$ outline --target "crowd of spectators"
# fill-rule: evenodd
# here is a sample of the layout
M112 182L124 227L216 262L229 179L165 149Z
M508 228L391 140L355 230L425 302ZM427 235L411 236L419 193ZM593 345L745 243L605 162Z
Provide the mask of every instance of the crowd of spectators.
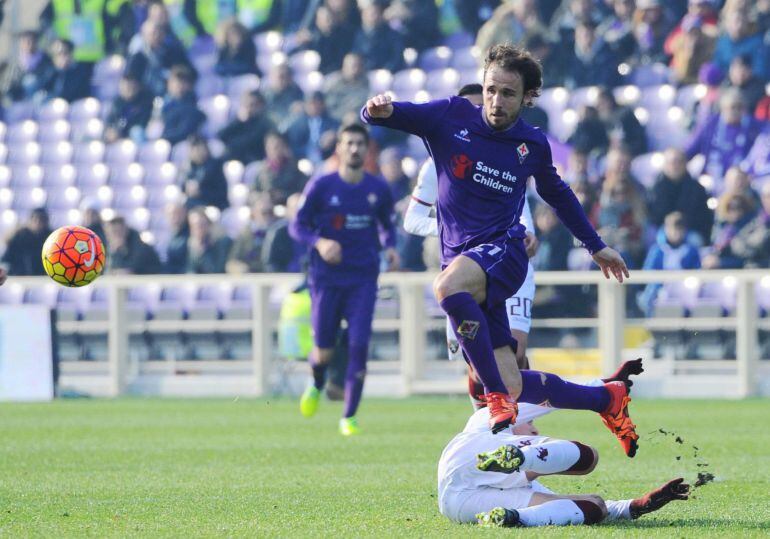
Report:
M112 53L126 58L116 97L105 106L103 141L109 144L128 137L138 143L160 136L172 145L187 143L190 155L179 169L178 185L183 198L166 208L167 234L152 247L118 215L102 226L93 207L84 207L108 244L110 271L141 273L299 271L304 253L285 232L308 174L333 170L336 128L353 120L372 90L368 73L379 68L395 72L413 65L414 57L461 34L472 35L479 52L498 42L510 41L529 48L543 64L545 88L598 86L594 99L580 103L573 132L562 141L569 152L560 169L605 240L623 253L632 269L767 267L770 260L770 95L770 0L543 0L288 0L257 3L267 7L258 16L244 5L228 14L223 2L168 2L137 0L106 4L101 13L100 55L93 56L93 44L63 27L60 20L74 15L57 12L58 1L43 13L40 29L22 31L0 78L4 103L43 103L57 97L72 103L92 94L94 63ZM613 89L629 82L629 75L655 67L676 88L699 83L704 91L681 119L691 133L688 140L664 150L658 178L646 186L633 174L632 160L651 151L645 122L632 107L619 104ZM197 70L191 54L203 41L216 46L215 74L223 78L251 75L262 77L259 89L245 89L234 109L234 117L213 131L196 95ZM397 201L409 196L417 167L403 167L410 146L398 133L375 131L367 169L385 176ZM252 37L267 31L281 31L285 56L309 50L318 52L323 83L318 90L304 93L290 62L276 62L263 72L257 63L259 40ZM572 239L548 208L533 198L535 221L541 245L534 266L540 270L560 270L580 263L571 262ZM230 205L224 169L228 161L240 161L247 171L250 219L245 229L229 238L208 208L224 210ZM35 252L49 225L41 209L10 239L4 259L13 274L40 273L24 252ZM404 233L399 242L406 270L436 268L435 245ZM538 106L526 110L525 119L549 132L549 115ZM656 290L649 286L639 298L639 307L648 312ZM224 150L214 152L211 139L222 141Z

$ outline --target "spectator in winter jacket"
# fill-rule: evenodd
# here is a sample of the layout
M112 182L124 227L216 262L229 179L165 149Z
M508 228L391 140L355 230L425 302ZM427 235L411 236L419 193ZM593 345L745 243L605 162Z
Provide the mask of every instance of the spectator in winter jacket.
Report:
M49 224L49 217L47 211L43 208L35 208L31 213L27 224L21 227L9 238L5 252L2 257L2 262L8 266L8 274L12 276L45 275L41 259L41 253L44 242L52 231Z
M43 51L38 48L38 37L35 31L26 31L19 34L17 44L18 49L16 55L3 71L0 92L8 99L13 102L31 100L39 92L43 90L46 82L51 78L54 68L51 58Z
M712 252L706 255L702 261L702 266L707 269L721 269L741 268L745 262L732 249L732 241L755 216L751 211L751 201L742 194L733 194L729 193L721 196L716 211L717 220L712 241Z
M189 162L180 170L180 177L183 191L187 198L187 207L192 208L199 206L214 206L221 210L228 206L228 186L223 170L223 164L221 160L212 156L206 140L199 136L194 136L189 139Z
M72 42L62 39L56 39L51 46L51 54L54 68L44 86L45 99L61 98L70 103L89 96L91 92L91 76L92 70L84 64L75 61L73 57L74 48Z
M125 73L120 81L118 96L113 100L105 123L104 138L105 142L112 143L119 139L129 137L137 142L144 141L144 131L150 119L153 108L153 96L145 89L140 81L129 73Z
M206 120L206 116L197 106L196 97L193 89L194 75L186 66L176 66L172 69L168 82L168 92L164 100L161 112L163 124L163 129L161 137L167 140L173 145L198 132Z
M256 63L256 47L246 27L235 19L230 19L221 23L218 29L216 40L218 48L218 57L214 72L223 77L229 77L250 74L262 75Z
M590 20L583 20L578 23L575 30L575 42L568 65L565 83L572 88L596 85L615 87L619 82L619 75L616 69L608 69L607 66L617 66L619 62L616 57L596 31L596 24Z
M167 82L173 66L186 65L191 72L195 73L184 49L177 44L168 43L164 40L166 36L164 26L149 20L142 25L141 31L142 41L140 50L128 57L126 68L126 72L131 74L140 80L154 96L161 96L166 92Z
M663 226L665 216L673 212L679 212L684 214L687 228L700 236L701 244L705 244L711 239L714 217L714 213L708 206L708 195L704 187L688 173L686 156L681 150L670 148L664 152L664 161L662 171L658 176L651 190L649 209L650 222L657 227Z
M677 211L669 214L665 217L664 224L657 234L656 241L648 252L643 266L643 270L671 270L694 269L700 268L700 258L697 246L688 242L688 232L685 217L682 213ZM662 286L656 283L652 283L647 285L638 298L639 307L644 311L647 316L651 316L658 293Z
M389 26L384 18L385 4L379 0L373 0L362 8L362 26L354 38L352 51L358 53L364 58L367 70L382 69L387 69L394 72L402 68L404 61L403 54L404 46L403 36Z
M237 160L244 164L264 159L264 141L267 134L275 128L268 115L263 95L257 90L247 91L242 95L235 119L222 129L216 136L225 144L225 153L224 158L230 160Z
M143 241L136 230L129 228L123 217L116 217L107 223L105 230L109 246L107 268L109 273L118 274L155 274L160 273L160 260L154 248Z
M190 234L187 244L187 251L186 272L202 274L217 273L224 273L226 263L232 244L230 238L213 230L212 222L202 207L198 207L190 210L188 218Z
M646 153L648 146L646 133L644 128L639 122L631 108L618 105L612 92L606 88L601 88L598 93L596 108L600 119L604 125L609 136L610 146L616 147L622 145L628 148L633 157Z
M761 208L756 217L735 235L730 244L731 251L744 262L744 267L767 269L770 265L770 183L764 183L761 193Z

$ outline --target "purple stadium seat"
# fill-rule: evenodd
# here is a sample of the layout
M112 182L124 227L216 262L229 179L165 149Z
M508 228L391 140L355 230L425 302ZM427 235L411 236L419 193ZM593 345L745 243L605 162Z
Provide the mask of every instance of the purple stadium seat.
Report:
M227 180L228 185L231 186L242 183L245 168L243 164L238 161L232 160L224 163L223 170L225 176Z
M24 120L32 119L34 115L34 104L30 102L18 102L9 104L4 110L4 118L8 125L18 123Z
M426 71L430 71L449 67L452 59L452 50L448 47L442 46L425 49L418 57L418 67Z
M641 95L639 104L651 111L664 111L674 105L677 94L674 86L667 84L659 85L641 88Z
M576 271L582 271L591 269L593 262L589 253L584 248L573 248L568 252L567 265L569 270Z
M249 211L248 207L243 206L241 207L232 207L225 209L222 213L220 220L220 224L228 236L235 237L242 232L249 220Z
M177 177L177 168L172 162L165 162L161 164L149 164L145 165L145 173L144 180L146 185L163 186L174 183Z
M4 187L8 187L11 185L12 177L12 169L4 165L0 165L0 188Z
M4 122L0 122L0 142L6 141L5 140L5 139L7 132L7 126Z
M423 89L427 78L425 72L419 69L407 69L395 73L392 85L392 90L396 95L399 100L408 99L415 95L416 92Z
M188 159L189 153L189 145L186 141L182 141L173 146L171 153L171 160L175 165L180 166L186 163Z
M641 90L638 85L628 84L630 85L620 86L613 89L613 94L617 102L622 105L629 106L636 106L641 98Z
M470 46L463 48L455 49L450 59L449 66L459 70L478 70L481 66L481 59L476 49Z
M309 94L321 90L324 83L324 75L317 71L312 71L296 79L297 83L305 94Z
M559 87L552 88L547 88L543 90L541 95L537 100L537 105L546 111L550 119L556 116L560 116L567 107L567 104L569 100L569 93L565 88Z
M8 155L6 161L7 164L12 165L29 165L37 163L41 153L41 149L39 144L35 142L27 142L25 143L17 144L8 146Z
M137 150L136 144L132 141L127 139L123 139L107 146L104 158L105 163L111 166L123 167L136 160Z
M671 83L671 75L668 67L664 64L660 63L655 64L638 66L633 71L630 76L631 83L636 85L642 87Z
M138 163L131 163L126 166L112 167L112 172L110 178L110 185L136 185L142 183L144 176L144 167Z
M66 118L69 110L69 106L68 102L60 98L55 98L42 104L37 111L38 122L47 124L57 120Z
M393 75L389 70L383 69L369 71L368 76L370 88L372 94L377 94L385 92L392 88Z
M125 67L125 60L122 56L114 55L103 59L96 63L94 70L92 81L94 85L99 85L101 82L111 80L118 80L120 77Z
M438 97L444 97L457 94L460 84L460 74L456 69L449 68L432 71L428 73L425 85L425 90Z
M654 183L657 176L661 170L663 165L663 155L658 152L652 152L635 157L631 164L631 169L632 175L636 177L647 189L651 188Z
M317 71L321 60L320 55L315 50L305 50L291 55L288 59L288 63L294 72L297 78L299 78L311 72Z
M155 165L163 163L167 161L169 157L171 149L170 143L164 139L158 139L154 141L144 143L139 150L136 160L144 165Z
M0 189L0 209L2 209L2 221L0 221L0 226L6 226L10 229L16 225L18 220L17 217L16 212L10 209L15 199L15 191L10 188L4 187Z
M188 49L188 54L194 55L217 54L217 46L212 36L204 35L195 38L193 42Z
M759 283L756 288L757 300L759 306L766 316L770 313L770 277L765 276Z
M132 209L126 208L125 215L128 225L136 230L143 233L149 229L150 219L151 212L147 208L140 206L141 207L130 208Z
M455 32L444 38L444 44L448 47L454 50L464 47L469 47L473 45L475 41L474 36L469 33L463 32Z
M569 98L568 107L576 110L585 105L594 106L598 95L598 88L595 86L590 86L573 89L570 93Z
M229 122L230 116L230 99L225 95L221 94L215 96L199 100L198 105L201 110L206 114L207 118L206 126L204 131L208 136L212 136L221 129Z
M651 149L658 150L663 150L669 147L682 147L688 137L688 133L684 125L683 110L677 107L672 107L667 110L661 111L651 114L646 126L646 130Z
M77 169L72 165L67 164L63 165L48 165L43 168L43 185L46 187L66 187L71 185L75 185L75 178L77 178Z
M193 53L191 52L189 56L193 65L198 72L200 77L206 77L214 75L214 70L217 60L217 56L216 52L212 53L208 52L199 52Z
M52 209L61 210L75 209L79 205L81 198L80 190L76 187L72 186L66 187L55 187L48 190L48 198L47 207Z
M221 93L224 91L224 84L222 79L216 75L213 74L200 77L197 82L195 87L196 95L200 98L207 98L212 97Z
M679 88L676 97L675 104L686 111L690 111L698 100L699 101L707 93L707 87L702 84L693 84Z
M19 188L14 190L14 197L12 205L12 208L17 211L22 211L34 209L45 205L48 197L46 191L40 187L34 187L32 188Z
M38 187L43 184L44 170L40 165L21 165L10 168L10 186L16 189L21 188L27 188Z
M131 186L114 186L113 191L112 204L120 213L126 210L132 210L136 208L144 206L147 199L147 191L142 185L135 185Z
M112 101L119 94L119 82L118 78L113 80L107 80L102 82L95 86L95 96L102 102L107 103Z
M86 142L80 142L75 145L72 160L73 164L82 165L91 165L102 162L105 156L105 146L103 142L96 140L92 141Z
M10 124L10 125L7 129L6 140L6 144L10 145L17 144L22 144L28 142L35 141L39 130L39 126L37 122L33 120L24 120L19 122Z
M710 282L704 283L700 290L698 301L701 302L708 301L720 304L727 312L732 312L735 308L737 298L736 279L728 277L719 282Z
M232 107L235 108L244 94L251 91L260 89L260 80L258 76L253 74L240 75L242 76L230 77L225 80L226 94L228 95Z
M4 144L0 144L0 163L6 163L7 161L8 153L8 149L6 145Z
M61 140L57 141L47 142L42 144L41 152L39 162L46 164L66 164L71 162L74 154L74 148L72 144L65 140Z
M261 54L264 52L271 52L281 50L284 41L284 37L281 33L273 31L261 33L254 35L254 40L257 50Z
M84 121L95 118L99 118L102 108L100 101L92 97L79 100L70 104L68 117L71 122Z
M90 304L93 291L92 287L75 287L71 288L65 287L59 287L56 302L58 308L65 305L76 306L79 310L85 308Z
M101 139L104 129L104 123L99 118L92 118L87 120L80 120L72 121L70 125L71 129L70 137L73 142L79 143L94 140Z
M76 167L77 169L76 184L86 193L93 189L106 185L110 175L110 170L108 166L102 163L95 163L91 165L81 165Z

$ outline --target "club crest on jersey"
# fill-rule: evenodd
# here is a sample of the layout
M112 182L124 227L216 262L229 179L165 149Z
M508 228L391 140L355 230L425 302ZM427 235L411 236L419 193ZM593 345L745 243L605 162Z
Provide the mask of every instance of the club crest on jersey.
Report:
M462 154L452 156L450 163L452 169L452 173L456 178L461 179L465 179L469 170L474 164L466 154Z
M465 142L470 142L470 140L468 136L470 131L466 128L461 129L461 130L454 134L454 137Z
M472 320L465 320L460 323L457 329L457 334L462 337L470 340L474 340L480 326L480 322Z
M529 150L526 144L524 143L523 143L518 146L516 150L518 155L520 164L522 163L529 154Z
M376 194L374 193L369 193L367 197L368 203L369 201L370 206L374 206L377 202L378 198Z
M338 206L340 205L340 201L338 196L333 194L329 202L330 207L331 206Z

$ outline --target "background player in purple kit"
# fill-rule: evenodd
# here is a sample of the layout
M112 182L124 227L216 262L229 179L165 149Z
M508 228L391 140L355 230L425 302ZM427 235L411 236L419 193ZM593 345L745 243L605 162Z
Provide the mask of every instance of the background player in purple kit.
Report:
M310 180L303 193L303 201L296 218L290 225L291 236L311 247L308 282L310 287L312 305L311 318L314 335L314 346L310 359L313 381L302 396L300 407L302 414L308 417L316 412L342 319L347 320L349 341L348 364L345 382L345 407L339 430L344 435L358 434L359 428L355 416L363 389L373 314L376 298L381 248L380 231L384 239L384 251L390 269L396 269L399 262L395 248L394 201L385 180L364 172L363 165L369 139L367 130L362 125L346 125L339 130L336 150L340 160L339 171Z
M369 99L361 112L366 122L401 130L421 137L436 165L438 176L437 214L442 251L442 271L434 283L435 296L449 317L462 348L485 387L485 396L490 412L490 426L494 433L506 428L517 415L515 398L521 393L521 378L514 355L515 342L510 335L504 301L518 290L525 279L528 259L523 242L524 229L519 222L525 194L527 178L533 175L539 195L555 209L561 220L589 251L608 279L611 272L620 282L629 274L622 257L603 242L589 222L576 197L554 170L549 143L544 133L519 119L520 110L536 98L542 85L542 71L538 62L527 52L508 45L496 45L490 49L485 60L483 86L483 108L476 107L464 98L456 97L423 103L394 102L385 94Z

